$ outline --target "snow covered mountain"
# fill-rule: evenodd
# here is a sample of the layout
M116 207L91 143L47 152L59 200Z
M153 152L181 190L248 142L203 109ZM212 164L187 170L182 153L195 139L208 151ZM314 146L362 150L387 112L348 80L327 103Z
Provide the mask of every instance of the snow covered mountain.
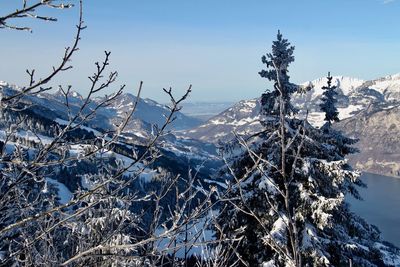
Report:
M400 129L400 113L398 107L400 103L400 74L396 74L369 81L340 76L333 77L332 83L338 87L338 104L339 118L343 121L336 126L352 136L360 139L358 146L361 152L352 158L353 163L364 170L386 175L399 175L400 140L398 138L398 129ZM185 136L208 142L228 141L234 137L234 132L244 135L256 132L262 128L259 120L260 98L239 102L201 125L181 133ZM312 89L307 92L297 93L293 96L292 101L300 110L299 116L304 117L308 113L308 119L311 124L318 127L324 124L324 115L320 110L319 105L323 90L321 88L326 85L326 78L322 78L305 83L302 85L313 85ZM381 141L382 136L385 142Z
M341 120L354 116L358 112L367 108L370 104L379 103L387 107L400 102L400 74L398 74L370 81L365 81L358 79L340 76L333 77L332 83L338 87L338 104L339 116ZM240 134L250 133L255 131L261 127L259 121L260 99L254 99L241 101L219 114L213 117L201 125L190 130L184 131L184 135L204 141L215 142L219 139L224 140L232 139L234 130ZM324 122L324 115L319 109L320 100L323 91L321 88L326 85L326 78L321 78L316 80L304 83L303 85L313 85L312 89L304 93L297 93L293 96L292 100L296 107L300 109L300 116L305 116L308 110L308 120L315 126L320 127Z
M58 127L68 123L68 110L65 104L65 97L60 91L53 93L42 93L38 95L24 96L18 104L22 109L18 111L9 110L5 107L0 115L0 143L4 136L5 130L9 127L16 116L27 118L17 131L15 135L15 142L34 147L39 142L51 142ZM197 169L204 166L199 173L204 178L208 173L222 164L217 158L215 145L188 138L177 138L172 132L159 138L156 146L161 154L158 165L172 173L179 174L184 177L190 169ZM128 160L133 146L139 149L147 144L148 140L154 138L153 133L156 127L161 127L165 121L164 113L167 116L167 108L149 99L139 99L137 108L132 119L122 133L114 154ZM85 139L93 138L113 129L133 107L137 97L130 94L121 94L112 105L98 109L95 116L73 133L72 139L76 140L76 144L69 153L77 153L86 146ZM172 126L171 130L194 126L198 121L178 112ZM73 115L78 111L85 99L77 92L71 92L68 102ZM0 94L4 96L13 94L20 89L4 82L0 82ZM102 99L96 97L87 107L86 113L94 108Z
M365 109L371 104L375 104L377 103L390 105L399 101L400 101L400 74L399 74L373 80L369 81L365 81L358 79L345 77L341 76L333 77L333 85L338 86L338 104L339 118L342 120L350 117ZM323 92L322 87L326 85L326 78L322 78L302 84L305 85L311 85L314 87L310 91L304 94L294 94L293 101L298 108L303 112L299 113L304 116L308 109L309 115L309 121L316 126L321 126L324 122L324 115L319 108L320 100Z
M148 137L152 130L152 126L156 126L161 127L165 121L165 115L168 115L169 111L167 107L149 99L143 99L139 98L133 120L126 126L126 131L138 138L144 138ZM90 125L86 125L97 129L111 129L117 122L122 120L127 113L132 109L136 100L136 96L127 93L121 95L109 106L97 110L96 115L90 122ZM65 102L65 97L60 90L53 93L42 93L36 96L25 96L23 99L24 102L37 106L36 112L50 119L58 118L64 120L68 120L68 111ZM168 129L173 130L181 130L191 128L199 125L201 120L187 116L180 112L177 112L175 121L170 125ZM73 113L77 112L84 101L84 97L77 92L71 92L68 98L69 106ZM2 94L11 94L19 89L19 87L0 81L0 90ZM92 100L87 107L87 111L93 109L98 103L104 99L103 97L97 97Z
M228 109L210 119L206 122L199 126L184 132L185 135L205 141L214 142L218 140L230 140L233 136L234 131L240 134L250 133L262 129L259 122L260 98L257 99L245 100L238 102ZM380 99L380 94L372 95L372 98L357 89L365 83L363 80L355 79L341 76L333 77L333 85L339 86L339 104L340 118L343 119L349 117L355 112L364 108L373 100ZM321 87L326 85L326 78L321 78L316 80L304 83L305 86L312 85L312 89L306 93L301 93L295 94L292 100L297 107L301 110L300 115L304 117L309 110L308 119L314 126L321 126L323 123L324 115L319 110L320 99L323 91Z
M160 104L150 99L142 99L140 98L138 102L137 107L135 113L135 118L141 119L141 120L151 124L155 124L159 126L163 125L165 121L165 117L169 112L165 105ZM117 116L123 116L124 113L129 112L136 100L136 96L127 93L118 97L111 107L108 108L114 111ZM176 112L176 118L172 125L174 130L181 130L191 128L198 125L202 122L198 119L187 116L180 112Z
M185 131L182 134L191 138L197 139L208 142L218 142L219 140L224 141L232 139L234 131L240 134L244 134L253 132L260 128L261 126L259 122L260 116L259 117L260 103L259 99L251 99L253 100L241 101L210 119L198 127Z

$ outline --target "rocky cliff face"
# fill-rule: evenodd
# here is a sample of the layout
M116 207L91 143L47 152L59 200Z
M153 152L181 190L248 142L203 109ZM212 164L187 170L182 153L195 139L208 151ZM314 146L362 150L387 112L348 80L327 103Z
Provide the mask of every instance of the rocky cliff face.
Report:
M394 106L371 105L370 107L363 111L352 117L337 123L335 127L343 131L348 135L360 139L356 145L361 152L350 156L350 160L353 166L360 170L385 175L396 176L400 177L400 105Z

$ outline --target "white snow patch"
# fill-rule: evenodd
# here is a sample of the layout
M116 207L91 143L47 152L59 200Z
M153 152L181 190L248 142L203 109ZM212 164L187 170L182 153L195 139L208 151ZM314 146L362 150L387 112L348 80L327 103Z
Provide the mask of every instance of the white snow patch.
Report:
M223 125L227 123L225 120L221 119L213 119L215 120L210 120L210 122L208 123L216 125L221 125L221 124Z
M93 134L97 135L95 136L100 136L103 134L98 131L92 128L86 126L80 125L79 128L83 129L89 132L93 132ZM70 122L59 118L57 118L56 117L55 122L61 125L68 125L69 123ZM78 124L73 123L72 126L73 127L74 127Z
M216 216L217 211L210 211L206 217L200 219L196 222L189 225L186 230L184 226L179 230L177 235L169 236L168 234L163 238L156 242L156 246L158 251L170 253L176 252L175 253L176 256L182 258L185 256L185 247L189 256L194 255L201 256L205 254L204 252L206 244L214 239L214 233L212 230L208 229L210 225L210 219ZM158 228L156 231L156 236L160 236L167 233L168 229ZM187 240L185 243L186 236L187 234Z
M354 115L354 113L363 109L365 107L362 105L349 105L348 107L344 108L338 108L339 115L339 119L342 120L350 117Z
M275 261L273 259L267 262L264 262L262 265L262 267L276 267Z
M53 185L57 188L58 192L58 196L60 199L60 201L58 201L62 204L65 204L69 202L73 197L73 195L66 186L62 183L58 182L58 181L51 178L46 178L46 182Z

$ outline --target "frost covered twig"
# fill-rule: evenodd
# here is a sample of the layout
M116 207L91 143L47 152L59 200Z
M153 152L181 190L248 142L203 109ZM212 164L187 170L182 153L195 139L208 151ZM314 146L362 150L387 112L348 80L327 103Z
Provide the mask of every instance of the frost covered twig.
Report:
M25 95L30 94L37 94L41 92L47 91L51 89L51 87L41 87L50 81L59 73L67 70L73 67L68 65L71 59L75 52L79 50L78 45L81 38L81 31L86 28L83 24L83 0L80 0L79 5L79 21L77 25L77 29L72 46L65 48L65 50L61 62L57 66L53 66L51 73L44 77L35 80L34 75L35 70L27 71L29 78L29 85L21 89L18 93L8 96L2 96L1 105L9 106L11 102L16 103L21 98ZM6 25L6 21L11 18L18 18L22 16L26 16L29 12L40 6L45 5L55 8L68 8L73 6L71 4L67 4L53 5L52 0L48 0L44 1L41 1L27 8L24 2L24 8L6 16L0 18L0 27ZM30 29L25 27L21 29Z
M18 9L11 13L4 15L0 18L0 28L6 28L15 30L19 30L32 31L31 27L23 26L18 26L13 24L9 24L8 21L18 19L27 18L31 18L46 21L57 21L57 18L54 17L37 15L35 10L42 7L46 7L58 9L67 9L73 7L73 4L69 3L63 3L55 4L56 1L52 0L44 0L28 5L27 0L22 0L22 8Z

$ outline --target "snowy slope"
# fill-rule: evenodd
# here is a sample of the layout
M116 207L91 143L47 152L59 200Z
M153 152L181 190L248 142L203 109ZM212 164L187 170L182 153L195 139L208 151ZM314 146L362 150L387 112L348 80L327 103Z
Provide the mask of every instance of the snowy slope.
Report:
M332 80L332 85L337 86L338 90L337 91L339 95L338 100L339 119L344 119L353 115L358 111L363 109L370 103L370 99L367 99L364 93L360 94L360 90L365 81L359 79L340 76L335 76ZM300 115L305 116L308 110L308 121L315 126L322 126L324 122L324 114L320 110L319 106L323 91L322 87L326 85L327 78L323 77L303 84L304 85L312 86L311 90L305 94L295 94L292 100L300 110Z
M219 114L213 117L203 124L198 127L189 130L182 133L184 135L192 138L210 142L216 142L220 140L224 141L229 140L233 137L233 132L240 134L246 134L246 132L251 132L257 129L260 129L259 118L260 120L259 112L261 105L259 99L251 99L253 100L241 101Z
M392 75L390 75L383 78L377 79L370 82L370 84L367 84L368 87L373 89L379 92L384 95L385 99L388 101L399 101L400 97L400 73Z

